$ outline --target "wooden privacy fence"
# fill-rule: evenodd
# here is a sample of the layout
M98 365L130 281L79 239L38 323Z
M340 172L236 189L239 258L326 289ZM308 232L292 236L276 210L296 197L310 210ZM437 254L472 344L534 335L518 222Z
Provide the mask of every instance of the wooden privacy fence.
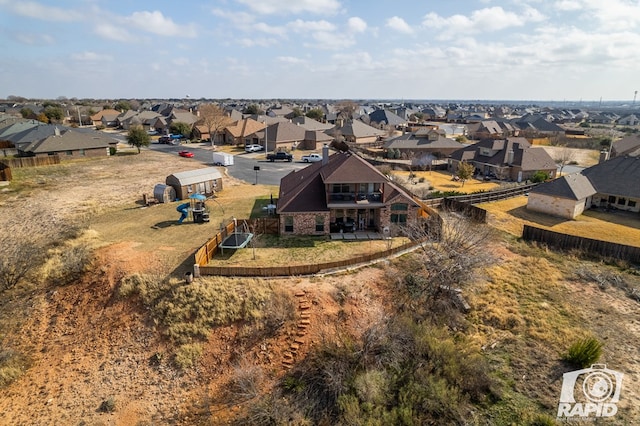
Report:
M383 251L359 256L346 260L303 265L298 265L263 267L231 266L199 266L200 275L241 276L255 276L266 277L289 276L310 275L335 269L347 268L351 266L370 262L417 247L419 242L410 242L400 246Z
M59 155L52 155L44 157L21 157L1 160L1 162L7 166L12 168L33 167L44 166L51 165L60 164L61 160Z
M279 228L279 218L256 218L254 219L241 219L231 220L225 225L221 226L221 230L212 238L205 243L195 254L195 263L201 267L205 267L217 252L220 244L224 241L225 238L236 230L236 225L246 223L248 224L251 231L255 234L278 234Z
M12 179L11 167L5 164L0 162L0 181L11 181Z
M454 211L462 213L473 221L480 223L486 223L486 210L464 202L462 202L452 198L444 198L442 204L443 207L447 210Z
M524 240L540 242L562 250L579 250L589 254L601 255L600 256L625 260L635 263L640 263L640 247L636 247L570 235L560 233L527 225L524 225L522 237Z

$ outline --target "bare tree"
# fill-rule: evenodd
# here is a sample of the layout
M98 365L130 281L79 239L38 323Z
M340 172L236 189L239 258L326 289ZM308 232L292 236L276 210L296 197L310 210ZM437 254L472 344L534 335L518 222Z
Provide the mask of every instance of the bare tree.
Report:
M576 154L574 150L565 145L566 146L561 146L559 150L557 151L557 155L555 160L558 165L560 165L559 176L562 176L563 168L568 164L575 160L575 154Z
M217 105L213 104L204 104L199 106L198 110L200 115L200 121L198 122L206 126L210 136L211 145L214 146L216 135L225 127L231 124L232 120L230 117L225 114L224 110Z
M463 288L470 282L478 268L489 263L491 258L487 248L492 239L493 231L488 225L478 223L462 215L445 211L440 214L440 219L432 218L426 223L419 223L408 225L405 229L406 234L412 239L421 242L417 260L419 266L416 272L405 276L404 281L405 287L416 300L433 300L440 299L444 296L451 297L456 290Z
M7 290L16 286L29 274L31 270L40 265L35 259L40 257L41 249L34 244L30 242L22 240L13 240L7 236L1 236L0 241L0 292Z
M339 116L346 120L347 119L351 119L358 108L358 104L352 101L347 100L339 102L335 106Z

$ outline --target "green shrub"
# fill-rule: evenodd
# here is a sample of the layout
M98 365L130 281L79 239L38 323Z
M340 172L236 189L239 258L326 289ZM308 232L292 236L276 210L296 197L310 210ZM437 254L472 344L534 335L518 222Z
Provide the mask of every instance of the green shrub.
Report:
M535 183L543 182L549 179L549 175L547 172L541 171L537 171L532 175L531 180L534 184Z
M180 368L184 370L189 368L193 366L202 355L203 349L201 344L192 343L190 344L185 344L179 347L176 352L175 357L175 364Z
M530 422L530 426L555 426L558 424L554 418L547 415L541 414L539 415L538 415Z
M115 411L116 409L116 405L115 401L113 397L110 397L105 400L103 400L99 408L100 411L103 412L110 413Z
M602 342L593 337L587 337L572 344L563 358L564 360L582 368L591 366L593 363L597 362L601 355L603 346Z

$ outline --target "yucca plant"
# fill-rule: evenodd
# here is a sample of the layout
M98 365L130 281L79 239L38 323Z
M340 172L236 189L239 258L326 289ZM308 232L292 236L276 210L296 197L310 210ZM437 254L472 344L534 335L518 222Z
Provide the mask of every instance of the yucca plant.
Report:
M564 360L582 368L591 366L593 363L597 362L601 355L603 346L602 342L593 337L587 337L573 343L563 358Z

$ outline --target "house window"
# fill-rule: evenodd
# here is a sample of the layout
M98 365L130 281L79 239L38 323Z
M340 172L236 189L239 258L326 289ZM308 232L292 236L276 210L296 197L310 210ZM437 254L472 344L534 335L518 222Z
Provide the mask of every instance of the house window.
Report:
M632 200L629 200L627 205L629 206L627 207L632 207L632 208L636 206L636 201Z
M395 203L391 205L391 211L407 211L408 209L408 204L404 203Z
M315 231L318 232L324 232L324 219L325 219L323 215L316 215L315 220Z
M614 196L609 196L608 198L608 202L611 203L615 203L616 201L616 197Z
M407 214L391 214L391 219L390 217L391 223L400 224L406 224L407 220Z
M284 227L285 232L293 232L294 228L293 223L293 216L285 216L284 219Z
M624 198L618 198L617 203L619 205L624 206L626 203L626 199Z
M79 155L83 156L87 155L85 153L85 150L84 149L80 149L79 151Z
M67 152L66 150L66 154L67 156L71 156L73 155L73 151L72 150L68 150Z

